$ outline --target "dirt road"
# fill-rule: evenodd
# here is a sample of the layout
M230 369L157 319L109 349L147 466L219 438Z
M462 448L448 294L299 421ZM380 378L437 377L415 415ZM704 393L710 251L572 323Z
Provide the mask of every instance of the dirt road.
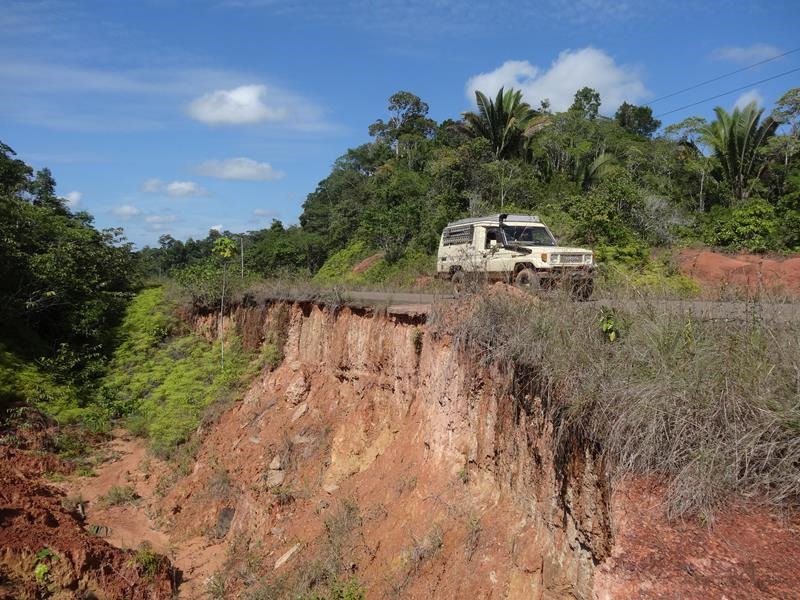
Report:
M688 313L702 319L725 320L747 320L758 318L781 322L800 322L800 302L775 303L770 302L718 301L694 300L642 300L597 298L579 305L589 310L595 310L603 307L616 308L634 312L639 311L678 311ZM448 294L432 294L400 292L347 291L341 294L349 305L365 307L370 306L387 306L388 314L409 315L427 315L435 304L455 301L455 296ZM560 297L543 295L544 300L555 302L566 301Z

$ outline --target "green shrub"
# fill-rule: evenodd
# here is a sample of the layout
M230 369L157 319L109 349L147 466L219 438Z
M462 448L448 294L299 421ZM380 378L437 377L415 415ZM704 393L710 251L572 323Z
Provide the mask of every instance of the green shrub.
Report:
M134 567L146 578L153 579L158 573L164 560L163 556L154 552L151 546L145 542L139 548L128 562L128 564Z
M164 288L150 288L141 292L131 303L119 332L122 341L116 349L99 396L103 407L112 418L124 417L128 426L134 433L148 437L152 448L159 456L170 456L179 445L187 441L200 422L205 411L211 404L230 397L238 386L250 360L235 337L225 341L225 366L221 366L219 341L210 342L181 328L173 314L174 306L165 300Z
M776 247L778 224L774 208L766 201L755 199L735 208L713 207L704 220L703 233L704 242L713 246L747 250L753 252L763 252Z
M346 281L351 273L353 267L361 261L373 253L362 241L357 241L330 256L313 278L314 282L325 283L333 283Z
M692 298L701 294L701 286L696 281L682 274L670 255L666 253L659 258L650 259L618 254L605 253L607 259L599 265L601 289L611 290L614 295L626 291L632 292L637 296L646 295L660 297ZM606 247L603 251L617 250Z
M109 491L98 500L98 505L105 507L117 506L131 503L138 499L139 497L132 486L126 485L115 485L110 488Z
M57 381L53 374L42 368L34 362L23 358L0 342L0 413L16 403L32 404L49 414L63 417L80 405L78 388L70 384Z
M326 589L316 591L313 593L302 597L302 600L366 600L366 591L357 579L354 577L350 579L342 580L335 577Z
M435 271L435 258L424 252L415 249L411 249L395 262L390 264L384 257L378 261L363 273L362 280L367 283L384 284L400 287L412 287L418 277L425 276L432 276Z

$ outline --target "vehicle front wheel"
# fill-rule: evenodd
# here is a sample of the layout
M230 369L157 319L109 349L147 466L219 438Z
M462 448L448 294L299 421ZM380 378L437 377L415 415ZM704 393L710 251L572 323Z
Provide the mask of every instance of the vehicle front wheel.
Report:
M582 301L586 301L590 299L593 293L594 285L594 278L588 278L586 279L579 279L573 282L570 291L570 296L572 300L581 302Z
M517 273L514 279L514 285L527 291L534 292L540 290L541 286L541 282L537 273L532 268L524 268Z

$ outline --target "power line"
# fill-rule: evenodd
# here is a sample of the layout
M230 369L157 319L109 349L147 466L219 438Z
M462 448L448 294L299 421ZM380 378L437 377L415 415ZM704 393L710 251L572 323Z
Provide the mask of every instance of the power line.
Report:
M664 96L659 97L648 103L644 106L651 106L657 102L706 85L753 68L786 56L793 53L800 51L800 48L796 48L783 53L760 61L747 66L713 78L685 88Z
M736 88L707 98L694 102L666 112L654 116L661 117L713 100L751 87L795 72L800 71L800 67L798 67L788 71L742 86Z

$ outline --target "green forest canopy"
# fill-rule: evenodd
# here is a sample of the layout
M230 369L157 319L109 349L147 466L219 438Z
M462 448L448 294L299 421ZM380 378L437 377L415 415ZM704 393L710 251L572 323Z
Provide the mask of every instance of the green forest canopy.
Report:
M700 241L716 247L760 251L800 250L800 87L787 91L768 116L754 104L728 111L717 107L714 122L694 116L661 129L650 108L623 103L612 118L599 115L600 97L596 91L585 87L576 93L573 105L565 112L553 113L546 102L533 109L517 90L500 90L494 98L476 92L476 111L438 123L428 116L428 105L414 94L402 90L389 98L387 119L378 119L368 128L373 140L348 151L335 161L330 174L307 196L298 225L287 227L275 220L270 228L244 234L245 266L257 275L316 273L332 255L355 245L365 253L381 251L390 265L407 256L422 256L434 253L443 224L456 218L501 210L539 213L562 238L576 243L636 249L628 255L646 255L646 247L669 245L677 241ZM219 233L211 232L206 240L182 242L163 235L158 246L140 252L147 272L161 274L209 258L211 245Z

